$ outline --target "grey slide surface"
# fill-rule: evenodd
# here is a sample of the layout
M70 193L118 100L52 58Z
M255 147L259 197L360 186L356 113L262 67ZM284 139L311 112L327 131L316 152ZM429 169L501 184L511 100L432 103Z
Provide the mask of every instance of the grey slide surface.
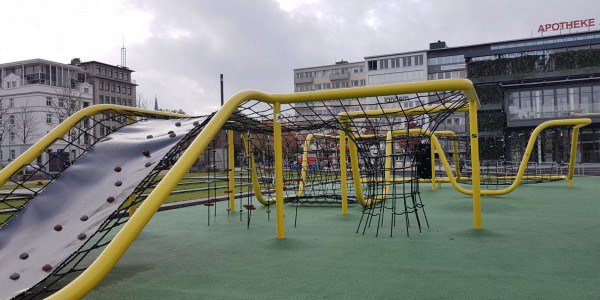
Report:
M139 122L123 128L106 137L95 145L34 199L0 230L0 299L10 298L30 288L50 275L54 268L63 262L76 251L97 231L100 226L127 198L168 152L174 146L191 130L198 119L170 119Z

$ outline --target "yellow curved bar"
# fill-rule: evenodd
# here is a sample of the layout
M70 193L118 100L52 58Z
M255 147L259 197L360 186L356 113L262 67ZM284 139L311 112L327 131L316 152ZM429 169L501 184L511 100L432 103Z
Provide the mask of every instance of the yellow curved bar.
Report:
M547 121L537 126L532 133L529 140L517 173L515 176L515 181L507 188L500 190L481 190L481 195L503 195L511 192L521 183L532 150L538 135L543 130L552 126L569 126L573 125L574 129L578 129L591 123L591 119L584 118L582 119L573 119L555 120ZM451 183L459 192L470 195L474 194L472 190L468 190L460 186L452 174L450 167L437 139L435 139L435 146L439 147L438 152ZM573 168L575 155L572 153L576 150L577 138L577 134L573 134L570 169ZM573 176L570 173L569 176Z
M305 102L378 96L382 95L403 94L418 92L431 92L443 90L462 90L468 98L471 105L479 105L478 99L471 82L465 79L447 79L445 80L420 82L331 90L289 94L269 94L258 91L243 91L235 95L227 101L208 123L173 166L134 214L91 265L68 285L49 297L49 299L79 299L84 296L100 282L117 262L178 183L239 105L249 100L254 100L274 104L287 104ZM29 160L23 159L19 161L27 164L37 156L32 156ZM19 169L15 168L9 175ZM54 138L48 142L53 142Z
M103 104L87 107L73 114L46 135L0 171L0 187L8 181L10 177L39 156L48 148L70 131L77 123L85 119L108 111L118 113L127 116L135 116L142 114L161 116L180 117L190 117L186 115L163 112L116 105Z
M251 179L254 193L257 199L261 204L266 205L275 204L275 199L268 200L263 197L258 178L254 156L250 151L249 147L250 147L248 139L249 137L247 132L242 133L246 153L249 157L249 166L248 166L251 170Z

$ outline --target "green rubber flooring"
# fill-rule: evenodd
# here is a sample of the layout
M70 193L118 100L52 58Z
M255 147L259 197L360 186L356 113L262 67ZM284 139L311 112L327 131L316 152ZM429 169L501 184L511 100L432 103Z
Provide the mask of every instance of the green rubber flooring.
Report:
M429 184L421 184L421 193L430 225L420 236L414 217L407 237L404 219L398 217L392 238L390 219L386 218L377 238L375 225L366 229L365 234L356 233L362 210L359 205L350 205L349 215L342 215L339 207L298 207L297 227L294 227L294 206L286 206L285 239L276 239L276 225L274 212L268 222L265 206L253 212L249 230L245 212L241 222L239 212L227 216L225 203L218 203L216 220L211 210L211 225L207 225L207 207L198 206L158 212L116 266L85 299L400 299L600 299L600 177L575 178L574 187L569 188L567 181L522 185L509 195L483 197L483 230L473 230L471 197L459 193L448 184L433 192Z

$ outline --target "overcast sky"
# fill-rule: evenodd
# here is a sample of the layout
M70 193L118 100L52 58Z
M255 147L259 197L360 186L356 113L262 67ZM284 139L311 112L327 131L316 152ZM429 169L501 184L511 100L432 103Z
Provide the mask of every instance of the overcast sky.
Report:
M66 63L76 56L84 61L94 60L115 65L120 65L120 51L124 36L127 50L127 67L136 71L133 76L141 93L153 100L156 94L161 108L182 109L190 114L204 114L220 107L219 74L224 73L225 100L243 89L256 89L272 93L293 93L293 69L331 64L342 59L352 62L361 61L367 56L427 49L430 42L444 40L450 47L538 36L537 29L542 24L592 18L596 20L595 30L600 29L600 1L590 0L553 1L547 0L433 0L429 1L407 0L192 0L0 0L0 15L4 25L0 39L0 63L39 58Z

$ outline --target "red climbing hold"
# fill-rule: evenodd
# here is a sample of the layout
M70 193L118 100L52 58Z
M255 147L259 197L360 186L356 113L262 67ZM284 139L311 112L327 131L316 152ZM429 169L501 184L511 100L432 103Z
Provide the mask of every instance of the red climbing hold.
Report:
M58 224L54 226L54 230L57 231L61 231L62 229L62 225Z
M122 170L121 167L118 166L114 168L115 173L116 172L120 172Z
M264 191L261 193L266 194L272 194L276 192L272 190L266 190L268 191Z
M264 171L267 172L272 172L275 170L272 168L265 168Z
M169 131L168 133L169 135L174 134L174 131Z
M145 156L149 156L150 155L150 151L145 149L142 151L142 154Z
M231 169L225 169L222 171L227 172L229 172L233 170Z
M45 264L42 268L43 271L47 272L51 270L52 268L53 267L49 264Z
M224 191L225 194L229 194L233 192L234 191L228 190Z
M115 198L112 196L111 196L107 198L106 201L106 202L111 203L115 201Z
M222 200L218 198L213 198L209 200L213 202L218 202Z
M206 203L202 204L205 206L212 206L215 204L213 203L208 202Z
M293 181L297 182L301 182L304 180L301 178L294 178Z

